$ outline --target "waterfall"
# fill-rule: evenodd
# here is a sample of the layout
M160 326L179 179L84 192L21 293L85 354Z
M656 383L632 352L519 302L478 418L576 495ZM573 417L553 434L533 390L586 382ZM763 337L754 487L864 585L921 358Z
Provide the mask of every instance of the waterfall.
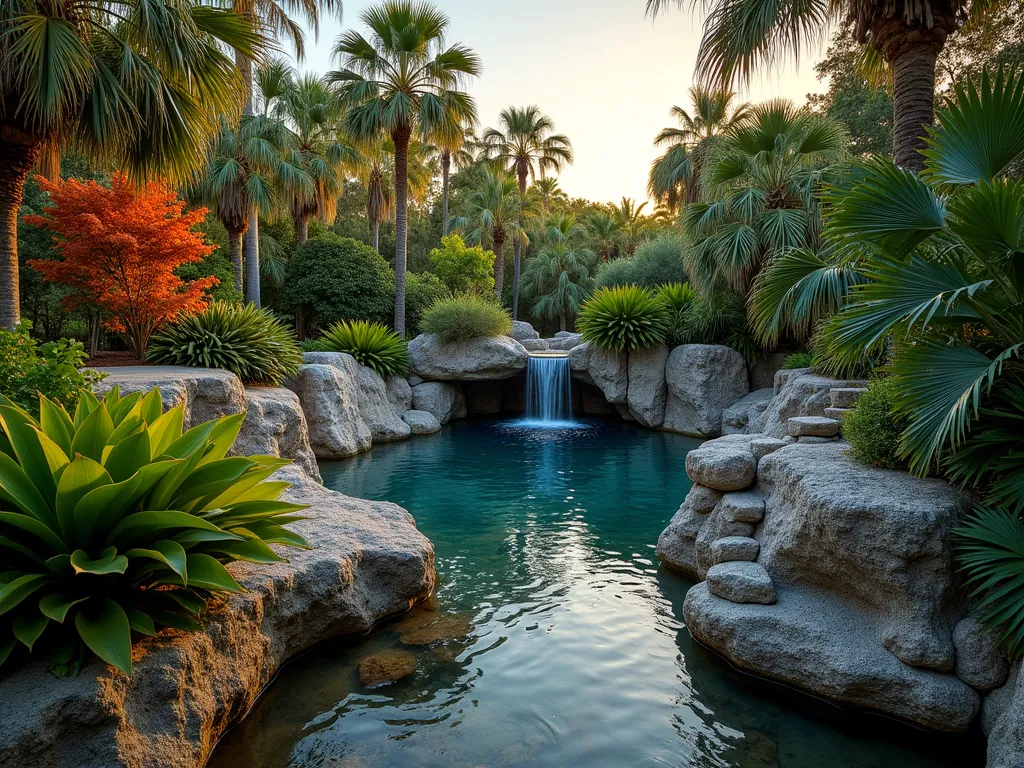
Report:
M564 424L572 422L571 371L568 356L564 354L531 354L527 360L525 414L527 420L545 423L557 423Z

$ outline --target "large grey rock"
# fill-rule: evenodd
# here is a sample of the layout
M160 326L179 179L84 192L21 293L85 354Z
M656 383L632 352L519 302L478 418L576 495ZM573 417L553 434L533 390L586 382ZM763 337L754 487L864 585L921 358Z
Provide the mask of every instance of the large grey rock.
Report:
M979 710L978 694L954 675L908 666L880 646L872 617L857 610L856 605L819 590L781 589L773 574L778 597L775 605L739 604L713 595L707 582L691 587L684 601L683 615L688 631L702 643L718 651L737 667L832 700L881 713L943 731L966 731Z
M867 387L839 387L830 390L830 404L832 408L847 409L852 408L856 403L860 396L867 391Z
M460 418L466 415L465 401L461 390L458 386L445 382L425 382L412 388L413 402L413 409L421 411L425 411L433 415L438 422L443 425L453 418Z
M732 405L723 410L722 416L721 435L749 433L749 428L767 408L774 393L772 387L751 392Z
M723 491L743 490L753 485L756 475L757 463L750 449L751 436L741 435L730 435L706 442L696 449L689 452L686 457L686 471L691 480L695 483Z
M334 366L355 385L360 416L370 432L373 442L387 442L408 438L410 434L408 426L401 418L391 401L385 381L373 370L358 363L352 355L346 353L317 352L304 354L303 358L306 364L325 364Z
M183 406L185 428L190 428L207 420L238 413L246 409L246 398L243 384L233 373L220 369L195 368L179 366L133 366L104 368L107 377L93 386L98 395L103 395L117 384L122 395L159 387L165 410L179 405Z
M529 338L527 339L520 340L520 344L529 352L546 351L549 349L548 342L545 340L537 338Z
M837 380L812 374L811 369L779 370L776 375L775 394L768 407L752 424L749 432L760 432L770 437L781 438L788 436L788 421L794 417L824 417L825 409L831 407L831 389L864 386L864 382L857 380Z
M229 455L272 455L291 459L315 481L322 482L315 456L310 444L307 424L298 396L289 389L269 387L247 387L245 391L246 405L246 417Z
M709 590L712 594L735 603L768 605L776 602L776 592L770 577L764 567L755 562L737 562L722 562L713 566L707 572L706 582Z
M535 340L540 338L539 332L535 330L530 323L523 321L513 321L511 330L508 335L512 338L518 341L529 340Z
M1001 686L990 692L983 700L980 722L984 734L990 737L997 723L1009 710L1013 704L1016 695L1020 669L1020 662L1016 662L1011 666L1006 682ZM990 753L997 752L1003 752L1003 747L996 742L990 741ZM1007 736L1011 735L1007 730L1002 732L1002 738L998 741L1005 741ZM1020 752L1024 755L1024 747Z
M372 444L372 434L360 415L358 385L344 370L333 364L303 364L296 375L283 384L297 394L307 421L311 448L318 458L343 458L368 450Z
M628 382L627 403L631 415L642 425L649 428L659 428L664 420L667 387L665 380L666 364L669 354L668 348L662 343L650 349L630 351L628 362Z
M426 380L447 381L466 381L508 378L525 370L528 354L526 350L519 342L507 336L482 337L446 343L434 334L421 334L408 343L413 372Z
M748 394L748 377L746 365L741 355L733 349L724 346L691 344L676 347L669 355L666 367L668 393L663 429L696 437L714 437L721 434L723 411Z
M411 386L406 378L396 375L386 376L387 397L397 415L401 417L404 413L412 407L412 395Z
M682 573L691 578L701 578L702 574L698 568L696 553L696 540L712 512L723 496L722 492L699 485L694 485L681 506L659 537L656 550L660 561L666 566Z
M426 411L414 410L409 410L403 415L403 419L409 426L413 435L428 435L438 433L441 429L441 425L433 414Z
M765 437L757 437L750 442L750 448L752 453L757 461L769 454L784 447L789 444L785 440Z
M956 653L955 672L965 682L980 691L986 691L1003 686L1010 671L1006 653L998 647L996 642L997 632L985 630L974 616L968 616L955 625L952 638Z
M549 350L567 351L572 349L582 343L582 334L566 332L558 332L554 338L544 339Z
M612 352L595 349L589 342L584 342L569 350L569 359L573 377L586 383L595 385L600 389L607 402L613 404L625 404L627 399L628 383L627 356L625 352Z
M166 631L136 644L131 678L91 658L76 676L59 679L47 673L45 656L0 675L0 767L17 768L34 765L52 768L201 768L219 737L245 712L286 662L317 644L339 636L364 633L387 616L404 612L431 592L434 582L433 549L406 511L392 504L354 499L326 490L293 467L274 476L295 482L286 499L313 505L302 513L307 519L288 526L311 541L313 550L284 550L290 562L264 566L238 562L229 569L247 591L212 603L203 632Z

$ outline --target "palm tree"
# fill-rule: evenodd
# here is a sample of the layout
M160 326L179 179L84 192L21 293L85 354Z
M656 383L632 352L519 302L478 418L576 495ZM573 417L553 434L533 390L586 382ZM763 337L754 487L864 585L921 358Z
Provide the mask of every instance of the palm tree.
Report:
M533 301L531 313L536 317L558 320L560 330L567 330L570 320L574 318L583 302L594 288L594 273L598 260L593 252L577 243L571 234L574 226L571 216L556 224L547 243L527 263L523 279L523 294Z
M392 190L394 186L394 145L389 136L361 148L355 166L356 176L367 190L367 217L370 224L373 248L379 252L379 234L381 221L391 218L394 210ZM421 143L412 141L409 150L408 177L408 189L410 197L419 201L424 200L429 189L432 177L431 170L426 161L428 153Z
M479 185L470 191L464 200L465 214L453 221L453 228L466 233L467 241L488 248L495 253L494 271L496 295L501 298L504 282L504 246L508 238L521 245L526 245L529 241L523 226L523 219L532 216L531 198L521 196L518 189L516 179L501 170L494 171L484 167Z
M502 110L499 116L499 128L487 128L482 137L483 150L482 155L485 159L505 164L516 176L520 193L525 197L528 177L535 178L538 173L542 176L548 171L557 172L573 161L573 153L570 140L562 134L554 134L554 124L550 117L543 114L537 106L530 105L522 108L512 107ZM518 296L521 259L521 245L514 244L513 318L518 320Z
M480 60L472 50L461 44L446 46L444 39L449 23L448 17L431 4L406 0L389 0L383 4L366 9L360 17L372 32L369 40L355 30L341 34L335 46L334 55L341 60L341 69L330 73L329 78L339 84L342 97L351 105L346 116L346 128L356 140L371 140L390 136L395 148L396 287L395 332L405 335L405 294L408 226L408 176L409 144L415 132L425 142L436 136L449 136L477 119L475 105L471 97L460 89L461 83L481 72Z
M693 154L682 141L673 145L651 163L648 178L648 195L660 205L664 205L669 213L673 214L677 211L681 191L683 197L689 202L696 201L698 185ZM692 196L693 200L688 199Z
M28 176L37 163L45 175L56 176L61 148L71 147L123 168L136 180L161 174L177 181L187 180L203 162L209 138L218 131L217 114L237 112L240 106L238 73L221 46L235 47L250 56L259 56L262 41L245 20L196 0L163 0L80 3L23 0L3 3L0 14L0 170L0 327L12 327L20 321L17 240L17 216Z
M597 211L588 218L585 225L596 246L597 252L602 261L608 261L622 240L622 225L618 217L612 211Z
M758 0L709 0L704 34L697 55L696 75L700 81L726 87L737 81L748 81L756 66L773 63L780 52L789 51L798 57L806 46L818 44L834 24L853 24L856 41L871 49L865 60L891 70L893 91L893 153L896 164L918 172L925 162L920 152L925 146L926 127L932 124L937 58L949 35L958 31L966 23L973 22L998 5L997 0L925 0L895 3L890 0L783 0L769 4ZM647 13L656 14L672 2L687 7L690 0L647 0Z
M569 199L567 194L560 187L556 177L545 177L536 180L532 188L539 204L546 212L557 206L561 206L567 203Z
M477 139L474 129L470 127L465 127L450 136L435 136L433 148L441 167L442 175L442 236L448 236L450 223L449 209L450 189L450 176L452 168L463 168L471 166L475 160L475 154Z
M648 205L646 201L637 205L633 198L623 197L618 206L613 209L613 214L618 222L622 240L627 253L632 255L642 240L646 237L651 225L650 219L643 215L643 209Z

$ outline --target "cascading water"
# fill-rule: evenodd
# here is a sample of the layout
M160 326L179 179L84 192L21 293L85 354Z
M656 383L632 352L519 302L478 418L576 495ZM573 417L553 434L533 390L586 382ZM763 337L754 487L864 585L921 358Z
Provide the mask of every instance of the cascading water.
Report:
M527 360L525 414L527 421L541 424L562 425L572 422L571 373L568 355L542 354L531 354Z

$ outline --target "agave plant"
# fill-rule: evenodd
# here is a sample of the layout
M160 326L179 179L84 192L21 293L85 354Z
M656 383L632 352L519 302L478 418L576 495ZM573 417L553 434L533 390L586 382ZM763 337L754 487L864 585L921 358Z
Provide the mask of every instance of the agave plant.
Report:
M342 321L331 326L319 341L318 348L323 351L348 353L352 355L359 364L370 368L382 377L393 375L407 376L411 363L407 342L383 324L357 320L352 322Z
M251 304L243 306L213 301L203 313L184 316L176 323L152 338L147 358L156 363L225 369L233 372L246 383L278 385L282 379L295 375L302 363L301 350L290 329L272 314Z
M651 348L664 340L670 321L669 308L650 291L639 286L627 285L599 289L583 306L577 320L577 327L582 334L583 339L600 349L617 352Z
M226 457L244 420L244 413L212 420L183 432L183 407L163 412L159 389L121 396L116 386L101 400L84 391L73 417L61 406L41 396L39 420L6 400L0 402L0 537L0 665L21 645L30 652L46 647L52 654L51 670L63 675L76 669L88 652L130 675L132 634L154 636L160 627L197 630L210 596L243 590L224 565L238 559L261 564L284 561L268 545L309 546L301 536L284 528L304 506L278 500L288 483L264 481L289 461L267 456Z

